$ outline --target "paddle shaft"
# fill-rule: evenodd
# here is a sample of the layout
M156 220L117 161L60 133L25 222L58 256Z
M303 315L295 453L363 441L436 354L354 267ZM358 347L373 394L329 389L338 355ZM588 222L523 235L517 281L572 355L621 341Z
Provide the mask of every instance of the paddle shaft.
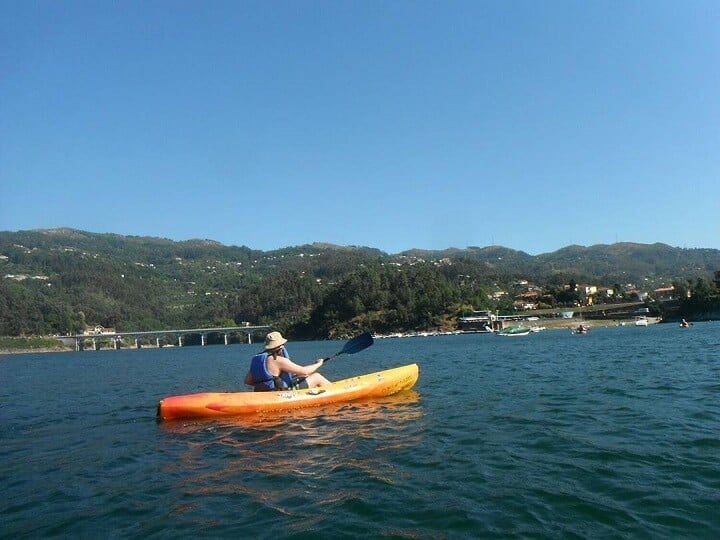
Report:
M344 354L343 350L339 352L334 354L330 356L323 359L324 364L325 363L342 354Z
M346 343L342 350L330 356L323 359L323 364L336 357L343 354L353 354L361 351L372 345L374 342L371 333L367 332L358 336L357 336ZM306 379L310 375L299 378L293 382L297 385Z

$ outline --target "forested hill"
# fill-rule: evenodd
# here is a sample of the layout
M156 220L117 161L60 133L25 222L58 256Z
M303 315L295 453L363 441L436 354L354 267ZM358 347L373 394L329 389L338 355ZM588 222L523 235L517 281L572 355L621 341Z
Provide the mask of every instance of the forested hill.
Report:
M555 275L572 276L586 281L607 283L618 282L639 282L647 278L655 282L706 277L720 268L720 249L691 249L672 247L663 243L645 244L623 242L609 245L579 246L575 245L566 247L554 252L533 256L526 253L498 246L482 247L455 248L439 251L414 249L401 253L403 255L435 260L446 258L478 262L508 274L523 274L536 281L553 280Z
M211 240L172 241L160 238L100 234L70 229L54 229L0 233L0 335L65 333L82 330L86 324L96 324L128 331L238 324L242 321L270 325L302 335L325 337L361 327L381 331L443 326L465 309L489 307L488 294L500 289L509 289L516 280L529 280L541 287L556 286L573 281L608 286L631 283L650 288L709 277L720 268L720 250L708 249L680 249L661 244L650 245L623 243L587 247L575 246L536 256L503 247L475 247L437 251L413 250L391 255L371 247L318 244L290 247L266 252L242 246L226 246Z

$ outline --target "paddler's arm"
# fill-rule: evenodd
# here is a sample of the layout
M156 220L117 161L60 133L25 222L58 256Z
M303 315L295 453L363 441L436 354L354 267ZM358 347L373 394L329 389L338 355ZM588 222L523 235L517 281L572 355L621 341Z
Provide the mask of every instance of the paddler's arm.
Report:
M250 371L249 370L245 377L244 381L246 385L253 385L253 378Z
M302 366L295 363L291 360L283 357L276 357L275 362L282 371L305 377L306 377L316 372L324 364L324 359L321 358L312 364Z

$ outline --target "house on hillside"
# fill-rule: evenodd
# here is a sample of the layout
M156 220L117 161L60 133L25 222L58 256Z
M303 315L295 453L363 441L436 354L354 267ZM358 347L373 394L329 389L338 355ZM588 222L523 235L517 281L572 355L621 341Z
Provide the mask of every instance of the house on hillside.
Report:
M594 285L584 284L577 284L576 290L580 293L585 296L590 296L598 293L598 287Z
M538 293L533 291L534 292L526 292L515 297L514 305L515 309L520 310L530 310L537 309Z
M673 285L669 287L663 287L654 289L655 297L660 301L669 301L674 299L675 293L675 289Z
M606 299L610 299L614 297L615 293L614 289L610 287L603 287L598 291L601 296Z
M639 301L643 302L648 298L648 293L644 291L634 288L624 290L624 296L630 299L636 299Z
M106 328L101 325L86 325L83 335L94 335L111 334L115 334L116 332L115 328L111 327Z

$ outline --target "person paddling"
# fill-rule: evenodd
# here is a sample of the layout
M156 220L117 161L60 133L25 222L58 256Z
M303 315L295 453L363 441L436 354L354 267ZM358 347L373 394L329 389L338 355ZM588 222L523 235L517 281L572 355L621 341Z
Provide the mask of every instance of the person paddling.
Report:
M252 357L249 370L245 377L245 384L253 386L255 391L277 391L294 387L301 388L312 388L330 384L329 380L316 371L325 363L321 357L315 363L304 366L298 365L290 359L285 346L287 340L279 332L275 331L266 334L264 351ZM299 378L300 384L294 383Z

